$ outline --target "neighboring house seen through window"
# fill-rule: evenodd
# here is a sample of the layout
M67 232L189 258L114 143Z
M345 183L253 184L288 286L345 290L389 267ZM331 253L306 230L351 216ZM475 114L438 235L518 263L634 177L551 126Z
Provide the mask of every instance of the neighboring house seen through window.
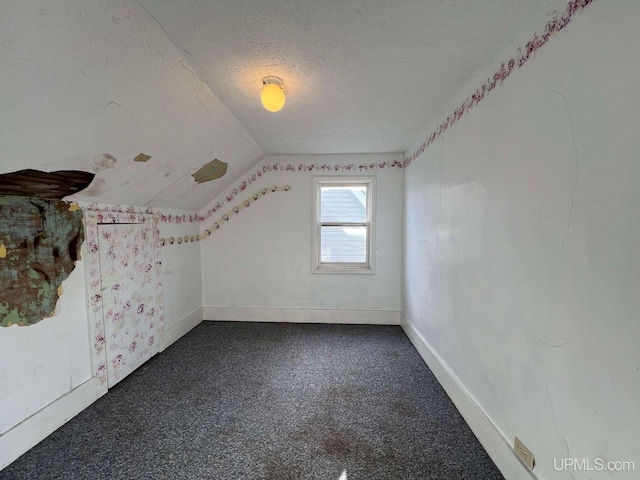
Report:
M375 177L314 177L314 228L313 239L314 273L373 273L373 235L372 231Z

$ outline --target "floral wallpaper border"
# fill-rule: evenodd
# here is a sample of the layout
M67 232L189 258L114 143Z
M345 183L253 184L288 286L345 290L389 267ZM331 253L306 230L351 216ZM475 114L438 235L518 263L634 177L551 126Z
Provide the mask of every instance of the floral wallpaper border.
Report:
M497 72L490 78L469 97L432 132L413 153L404 159L403 166L407 166L420 155L451 126L456 124L462 117L485 98L498 84L502 84L516 68L520 68L532 57L534 53L547 43L551 37L565 28L576 14L592 3L595 0L571 0L562 14L557 14L546 24L542 34L535 33L525 46L518 48L516 55L503 62Z
M329 173L333 172L348 173L358 173L403 168L403 163L397 159L393 161L374 162L357 164L353 163L345 164L337 164L299 163L297 164L276 162L265 164L256 170L257 171L247 177L225 195L225 198L218 202L203 215L198 217L201 222L211 217L222 208L225 204L232 201L250 185L257 181L264 175L271 172L306 173Z
M98 224L105 223L115 224L120 223L137 223L153 225L154 245L154 264L157 281L156 289L157 295L157 302L158 322L164 325L164 313L163 308L164 302L162 273L161 250L159 241L158 219L157 214L107 211L97 211L84 209L87 259L86 276L87 288L89 295L89 315L90 333L93 344L94 373L103 385L107 379L107 363L106 346L103 316L103 304L102 299L99 250L98 241Z
M113 213L118 213L134 215L146 214L157 215L160 223L171 223L175 224L190 223L201 223L210 218L247 189L251 185L268 173L273 172L306 173L329 173L333 172L348 173L359 173L403 168L403 162L398 160L381 162L338 164L300 163L296 164L276 162L265 164L260 167L252 174L248 176L235 187L230 190L222 200L218 202L203 215L194 213L178 215L163 213L150 207L144 208L120 205L108 205L96 203L80 204L83 210L106 214Z
M288 185L273 186L263 188L241 203L235 206L209 227L202 232L196 235L172 236L158 239L160 246L179 245L183 243L191 243L204 240L210 236L232 217L251 205L251 204L268 194L281 191L290 191L292 186Z
M158 221L162 223L173 223L177 224L199 222L201 218L196 213L177 215L170 215L163 214L158 210L148 207L147 208L122 205L114 205L100 204L95 202L88 204L84 204L81 202L77 202L82 210L103 214L105 217L111 214L124 214L136 216L141 215L154 215L158 216Z
M525 46L518 48L516 55L501 63L499 69L440 124L422 143L414 152L401 161L356 164L352 163L335 165L312 163L286 163L276 162L263 165L233 188L218 202L203 215L195 213L178 215L164 214L151 208L141 208L117 205L111 206L92 203L81 208L86 211L108 214L157 215L159 222L176 224L202 222L210 218L265 174L271 172L326 173L334 172L347 173L358 173L390 169L401 169L406 167L421 154L446 131L477 105L492 91L506 80L516 68L522 67L553 36L564 29L578 13L596 0L570 0L563 13L557 13L547 22L542 33L535 33Z

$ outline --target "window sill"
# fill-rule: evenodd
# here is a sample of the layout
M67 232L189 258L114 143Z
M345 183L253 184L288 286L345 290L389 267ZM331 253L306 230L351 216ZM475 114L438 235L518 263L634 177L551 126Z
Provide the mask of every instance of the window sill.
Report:
M311 273L328 274L370 274L368 275L375 274L374 269L370 266L348 265L321 265L316 267L315 266Z

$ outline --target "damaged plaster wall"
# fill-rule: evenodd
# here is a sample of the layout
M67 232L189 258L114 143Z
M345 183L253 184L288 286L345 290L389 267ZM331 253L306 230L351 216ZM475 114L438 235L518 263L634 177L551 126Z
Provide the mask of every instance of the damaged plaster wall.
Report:
M632 461L640 468L640 444L636 439L640 417L640 324L637 320L640 309L640 256L637 244L640 237L640 168L638 164L640 112L637 52L640 47L640 8L635 1L597 0L478 106L435 142L405 170L403 312L407 324L426 341L511 446L516 434L535 455L537 479L584 480L592 477L590 472L555 472L553 459L579 458ZM600 479L636 479L637 472L597 472ZM510 478L529 478L519 463ZM512 455L502 446L505 458Z
M0 173L30 168L48 171L74 169L96 172L95 157L107 154L118 162L98 169L92 190L72 197L78 201L197 210L219 193L235 178L265 156L262 150L189 64L189 55L175 45L158 22L136 1L88 3L81 0L59 2L10 0L3 3L3 14L0 18L0 59L5 67L0 70L0 84L4 93L0 113ZM229 164L228 174L221 180L198 185L191 175L215 157ZM154 159L148 162L133 161L142 152Z
M58 418L46 420L31 426L29 435L12 434L14 427L86 382L92 377L91 358L86 305L84 266L82 255L84 235L82 213L75 204L52 199L6 196L0 196L0 241L4 255L0 256L0 326L5 327L0 334L0 460L0 469L34 443L50 432L48 424L60 425L65 419ZM31 191L36 194L40 188L45 196L60 187L64 190L64 181L59 185L52 184L50 178L39 184L30 181Z
M79 258L80 248L84 238L81 212L76 205L57 200L8 196L0 196L0 242L5 249L5 255L0 261L0 327L32 325L54 315L57 301L62 291L61 285L73 270Z
M0 173L29 169L52 171L73 169L97 174L88 189L71 197L79 202L179 208L192 212L203 206L239 174L258 162L264 153L189 64L188 55L173 44L159 23L135 1L89 3L79 0L60 2L9 0L3 3L0 19L0 83L3 93L0 111ZM51 433L50 422L29 430L30 439L19 433L21 422L57 401L78 406L76 393L91 377L93 340L89 340L84 260L80 262L64 283L57 315L27 328L3 327L0 344L0 468L30 447L34 438ZM165 298L167 326L177 326L176 336L198 320L201 292L198 245L193 245L191 253L169 253L164 266L168 286ZM214 157L229 163L228 173L224 178L198 185L191 175ZM184 225L160 225L161 234L176 234L175 229L196 228ZM147 162L133 161L141 152L153 158ZM58 413L54 422L62 423L65 419ZM169 288L175 288L176 296L171 295ZM186 317L188 326L179 326Z
M84 261L78 261L76 267L62 284L63 293L58 302L57 314L32 326L26 327L13 326L1 329L0 338L0 430L0 442L9 429L61 397L91 378L92 375L88 324L85 297ZM0 469L13 459L4 447L0 453Z
M55 315L26 328L14 325L3 329L0 335L0 412L0 470L71 417L75 413L60 413L60 407L51 408L55 402L79 411L106 392L106 388L92 383L97 365L95 354L95 338L91 337L87 315L89 283L85 278L85 269L88 256L86 242L82 246L80 260L71 274L62 284L62 292ZM176 249L162 249L162 265L164 285L164 314L165 322L164 349L202 321L202 279L199 241ZM160 236L198 234L198 222L160 222L158 226ZM167 208L163 212L176 218L194 217L195 212ZM21 423L36 413L44 417L26 427L26 432ZM86 393L93 388L95 393Z

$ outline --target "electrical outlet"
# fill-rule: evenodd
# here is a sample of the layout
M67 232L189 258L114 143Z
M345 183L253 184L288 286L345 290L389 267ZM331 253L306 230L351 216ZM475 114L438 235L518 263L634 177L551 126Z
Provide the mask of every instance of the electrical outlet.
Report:
M533 454L522 442L518 437L515 437L514 445L514 449L517 455L524 464L532 471L535 465L535 458Z

